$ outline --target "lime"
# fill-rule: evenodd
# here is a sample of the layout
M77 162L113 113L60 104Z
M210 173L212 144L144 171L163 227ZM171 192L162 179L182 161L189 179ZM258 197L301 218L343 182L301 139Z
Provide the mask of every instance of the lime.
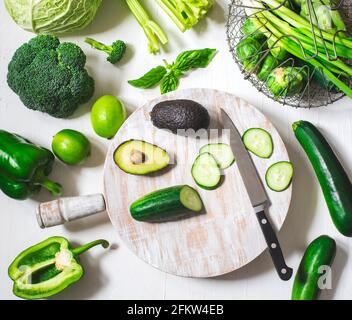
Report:
M115 135L123 123L126 119L126 110L123 104L119 99L114 96L110 95L106 95L99 98L94 104L91 111L91 121L93 128L97 135L109 139L115 136Z
M56 134L53 139L52 144L52 149L57 158L66 164L70 165L74 165L81 164L90 156L91 150L91 146L89 140L81 133L77 131L68 129L64 129Z

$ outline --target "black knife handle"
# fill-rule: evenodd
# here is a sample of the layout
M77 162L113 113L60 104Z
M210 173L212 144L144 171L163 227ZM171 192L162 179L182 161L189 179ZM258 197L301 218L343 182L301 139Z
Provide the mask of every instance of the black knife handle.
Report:
M279 276L282 280L287 281L291 278L293 273L293 269L287 266L278 240L276 235L266 215L264 210L263 210L256 213L258 220L265 238L266 242L268 246L271 257L275 266L277 272Z

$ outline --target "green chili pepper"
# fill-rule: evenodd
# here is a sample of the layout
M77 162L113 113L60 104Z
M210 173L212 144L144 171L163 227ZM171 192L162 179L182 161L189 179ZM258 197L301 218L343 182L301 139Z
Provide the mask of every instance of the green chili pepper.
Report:
M39 192L42 186L49 190L55 196L61 195L62 186L46 178L51 172L55 158L51 151L33 144L29 141L18 135L10 133L0 129L0 188L5 194L14 199L23 200Z
M13 293L17 296L24 299L40 299L52 296L62 291L66 288L80 279L84 273L84 269L79 263L78 256L82 253L97 245L101 245L106 249L110 244L105 240L97 240L78 248L72 248L67 239L55 236L41 242L27 249L17 256L10 266L8 270L9 277L14 281L13 289Z

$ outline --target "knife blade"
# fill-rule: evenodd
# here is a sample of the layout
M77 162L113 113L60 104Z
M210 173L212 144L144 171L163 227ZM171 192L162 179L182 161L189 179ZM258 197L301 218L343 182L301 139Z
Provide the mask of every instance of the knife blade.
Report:
M235 157L242 179L255 212L262 231L270 252L271 257L277 272L280 278L285 281L289 280L292 277L293 269L287 266L278 240L274 230L265 213L265 208L270 202L265 189L250 155L243 143L241 135L231 119L225 111L221 108L221 119L223 128L229 132L230 145Z
M236 158L236 162L238 167L249 197L252 205L255 209L260 208L264 206L269 203L269 199L257 172L257 171L252 159L242 141L242 137L238 130L226 112L221 108L221 116L223 128L229 130L230 145L233 152Z

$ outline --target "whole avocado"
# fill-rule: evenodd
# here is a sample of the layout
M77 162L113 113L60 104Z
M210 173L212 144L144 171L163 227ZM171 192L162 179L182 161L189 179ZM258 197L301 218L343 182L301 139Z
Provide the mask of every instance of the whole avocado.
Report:
M93 95L94 91L94 81L88 74L84 67L86 62L86 56L80 47L72 43L61 43L57 37L49 35L39 35L17 49L8 67L7 82L10 87L20 98L23 103L27 108L47 113L53 117L62 118L66 118L72 115L79 105L88 102Z
M192 129L196 131L200 129L208 129L210 122L210 117L208 111L200 104L194 101L190 100L184 100L180 99L178 100L170 100L161 102L155 105L151 113L151 118L153 125L161 129L167 129L175 133L179 130L187 130Z

